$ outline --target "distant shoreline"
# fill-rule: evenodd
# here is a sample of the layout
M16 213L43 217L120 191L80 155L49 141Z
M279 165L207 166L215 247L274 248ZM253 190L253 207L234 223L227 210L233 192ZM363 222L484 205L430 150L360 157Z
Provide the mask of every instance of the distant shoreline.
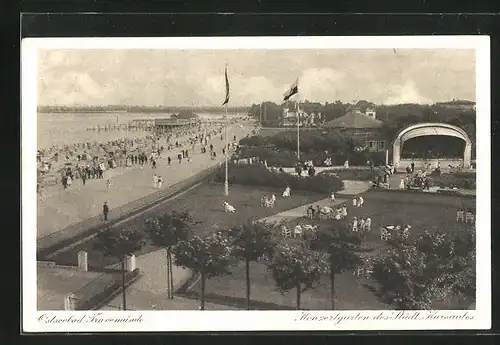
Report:
M186 111L186 108L138 108L110 110L111 109L73 108L63 108L65 109L46 107L40 107L36 109L38 113L145 113L143 114L152 113L157 113L161 114L170 113L177 113L181 112ZM189 111L195 113L220 113L224 111L222 107L216 108L189 108ZM250 111L250 107L236 107L232 108L228 108L228 113L247 113Z

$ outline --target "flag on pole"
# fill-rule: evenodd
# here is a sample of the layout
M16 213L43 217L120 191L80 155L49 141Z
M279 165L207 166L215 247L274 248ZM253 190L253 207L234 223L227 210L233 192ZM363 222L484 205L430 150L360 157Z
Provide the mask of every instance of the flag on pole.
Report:
M286 101L293 95L298 93L298 77L294 84L285 92L284 97L284 101Z
M228 104L229 100L229 84L227 72L227 66L226 64L225 73L225 82L226 94L224 102L221 104L224 105Z

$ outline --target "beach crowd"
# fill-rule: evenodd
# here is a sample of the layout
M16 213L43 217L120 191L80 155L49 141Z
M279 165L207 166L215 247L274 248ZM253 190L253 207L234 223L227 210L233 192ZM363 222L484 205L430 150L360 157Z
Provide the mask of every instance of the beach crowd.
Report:
M37 192L43 195L45 186L54 185L60 185L65 189L70 188L75 179L80 179L83 187L88 180L105 179L107 187L111 187L110 175L105 175L105 171L120 168L143 167L149 165L155 170L159 160L165 158L167 165L172 165L172 160L177 160L179 165L184 161L191 162L195 153L196 145L200 146L199 150L201 154L209 152L211 159L215 159L217 154L213 140L217 139L224 140L223 132L224 126L220 123L208 123L188 128L175 128L171 130L153 133L144 137L124 137L116 140L100 143L96 141L76 143L69 145L52 146L46 149L39 149L37 153ZM235 135L226 148L223 143L218 145L223 155L229 150L237 146ZM161 178L156 177L155 187L161 186Z

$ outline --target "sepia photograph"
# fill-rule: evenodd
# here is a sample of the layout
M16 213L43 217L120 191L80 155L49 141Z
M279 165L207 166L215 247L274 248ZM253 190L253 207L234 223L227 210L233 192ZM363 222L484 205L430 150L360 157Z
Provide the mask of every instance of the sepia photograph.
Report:
M402 37L300 37L117 39L29 39L22 42L22 77L23 323L26 331L137 331L461 329L490 327L490 187L489 38L480 36Z

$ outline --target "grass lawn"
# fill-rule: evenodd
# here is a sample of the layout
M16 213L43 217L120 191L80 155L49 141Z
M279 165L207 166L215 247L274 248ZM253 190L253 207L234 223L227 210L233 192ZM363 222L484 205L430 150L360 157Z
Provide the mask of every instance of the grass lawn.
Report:
M145 220L166 212L188 210L201 223L192 228L192 232L199 235L205 235L219 228L230 227L241 224L248 220L255 220L322 199L325 195L302 191L295 191L290 198L284 199L280 197L282 190L265 187L249 187L237 185L230 186L228 198L224 194L223 185L206 183L160 206L124 223L117 226L121 228L133 228L143 231ZM106 257L94 248L95 240L91 239L58 254L52 260L59 264L70 265L77 265L77 252L84 250L88 252L88 261L90 269L98 270L116 263L116 259ZM276 208L266 208L260 207L260 198L264 195L270 195L273 192L277 197ZM236 213L232 214L224 212L222 204L225 199L237 209ZM158 249L149 242L141 251L136 253L137 256Z
M413 236L426 230L449 232L460 231L472 225L461 224L456 223L456 208L475 208L475 199L453 196L382 192L372 192L368 191L362 195L365 201L363 208L354 208L348 204L349 219L355 216L372 217L372 230L365 240L364 246L382 251L386 245L384 241L380 240L380 226L404 223L412 225ZM340 310L392 309L381 304L370 290L374 283L364 278L357 278L350 271L336 277L336 308ZM265 264L251 264L251 297L254 302L254 309L293 309L295 305L295 289L283 295L277 291L271 275L266 269ZM206 286L207 300L220 303L225 300L228 305L245 307L245 278L244 263L232 268L232 274L227 276L208 280ZM315 310L328 309L330 305L329 279L325 277L316 289L305 292L302 297L302 308ZM447 302L436 301L436 309L466 309L468 305L463 305L458 301ZM323 227L334 226L334 220L319 221L304 219L298 219L291 222L290 226L300 223L316 223Z

